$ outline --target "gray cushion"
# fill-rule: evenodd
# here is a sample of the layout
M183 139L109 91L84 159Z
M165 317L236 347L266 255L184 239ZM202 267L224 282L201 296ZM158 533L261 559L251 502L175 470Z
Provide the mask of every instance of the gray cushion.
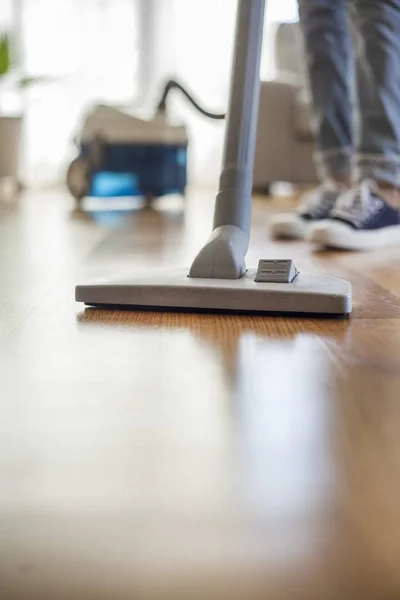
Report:
M311 105L309 97L304 87L299 89L295 96L294 119L294 132L297 137L302 140L309 141L314 138L312 127L311 114Z
M313 139L313 135L310 116L311 114L305 63L304 49L301 30L298 23L283 23L278 25L276 32L275 43L275 60L277 72L277 77L279 81L292 82L295 86L299 88L294 99L295 105L293 108L293 133L299 140L309 141Z

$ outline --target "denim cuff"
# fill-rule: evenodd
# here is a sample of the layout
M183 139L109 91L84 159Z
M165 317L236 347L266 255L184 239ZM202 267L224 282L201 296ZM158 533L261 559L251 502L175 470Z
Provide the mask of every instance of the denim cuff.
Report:
M352 167L353 148L340 148L335 148L317 151L314 156L318 176L321 180L338 175L351 177Z
M370 154L357 154L354 159L354 174L357 182L363 179L371 179L398 187L400 187L400 156L395 155L389 156Z

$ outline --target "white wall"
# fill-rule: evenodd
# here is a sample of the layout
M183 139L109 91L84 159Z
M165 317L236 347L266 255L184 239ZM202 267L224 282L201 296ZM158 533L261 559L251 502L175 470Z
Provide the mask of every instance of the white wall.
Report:
M26 95L25 180L37 184L50 183L63 176L72 148L71 142L82 110L93 102L130 102L137 93L146 92L142 98L150 108L155 105L163 83L170 77L176 77L189 87L207 107L220 111L226 111L237 0L0 0L0 25L16 20L12 10L21 5L22 43L25 66L31 75L51 75L55 77L53 85L33 88ZM176 95L172 103L175 113L187 122L190 134L190 172L192 181L215 185L219 173L222 151L224 123L210 121L198 115ZM267 22L296 19L296 0L268 0ZM262 61L262 77L273 75L273 53L271 29L267 26ZM142 15L145 28L139 29Z

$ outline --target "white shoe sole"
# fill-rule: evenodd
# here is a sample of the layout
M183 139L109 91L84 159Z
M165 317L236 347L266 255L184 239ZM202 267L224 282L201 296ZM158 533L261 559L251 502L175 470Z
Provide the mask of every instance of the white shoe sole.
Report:
M346 250L366 250L400 244L400 225L391 226L371 231L359 231L344 223L326 220L312 226L309 230L307 239L311 242L328 247Z
M275 239L283 239L302 240L306 238L310 224L297 215L293 214L284 214L282 215L278 215L272 219L270 228L271 232L271 236Z

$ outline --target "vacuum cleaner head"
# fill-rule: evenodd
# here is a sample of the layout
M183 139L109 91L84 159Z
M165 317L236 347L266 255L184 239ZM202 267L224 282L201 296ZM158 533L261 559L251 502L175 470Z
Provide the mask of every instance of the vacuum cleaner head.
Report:
M269 280L259 281L260 267L258 271L249 269L240 279L209 279L188 277L188 269L151 271L124 279L106 280L76 286L76 300L92 306L111 306L115 307L177 309L247 312L305 313L333 315L348 315L351 311L351 285L343 280L323 275L302 274L292 270L285 282L281 278L283 269L276 269L275 273L270 274ZM288 263L292 261L277 261Z

